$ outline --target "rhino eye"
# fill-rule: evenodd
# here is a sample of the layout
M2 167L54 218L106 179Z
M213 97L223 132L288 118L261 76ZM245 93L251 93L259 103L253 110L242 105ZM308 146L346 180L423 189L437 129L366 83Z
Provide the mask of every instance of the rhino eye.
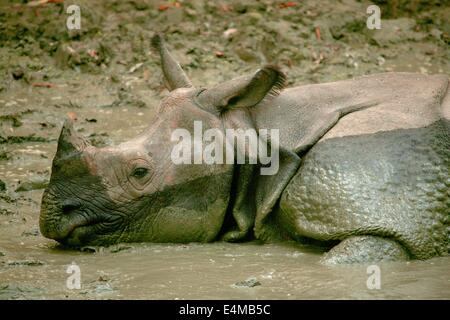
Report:
M146 168L141 167L134 169L134 170L132 174L132 176L138 178L142 178L147 175L148 171L148 169Z

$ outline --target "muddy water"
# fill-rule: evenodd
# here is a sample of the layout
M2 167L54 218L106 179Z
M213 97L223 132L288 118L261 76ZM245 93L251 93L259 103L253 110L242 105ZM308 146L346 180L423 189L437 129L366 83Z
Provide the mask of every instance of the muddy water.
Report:
M291 244L284 245L236 244L226 244L222 243L178 245L160 244L144 244L122 245L100 250L94 253L62 250L50 242L39 237L33 240L19 242L15 239L1 239L0 245L6 253L0 273L0 299L124 299L318 299L377 299L381 298L402 299L450 299L449 258L437 258L427 261L381 264L381 288L369 290L366 283L368 278L366 266L325 267L317 264L320 254L309 248ZM77 263L81 272L81 290L69 290L66 286L68 275L66 271L70 263ZM247 287L235 284L248 279L258 286Z

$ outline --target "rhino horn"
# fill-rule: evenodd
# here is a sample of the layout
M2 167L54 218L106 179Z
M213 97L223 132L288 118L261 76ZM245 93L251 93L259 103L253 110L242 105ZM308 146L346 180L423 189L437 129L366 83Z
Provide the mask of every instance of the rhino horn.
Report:
M191 82L183 70L180 65L174 58L168 50L165 45L162 35L156 34L152 39L151 43L153 48L159 52L161 59L162 68L166 83L170 91L174 90L178 88L188 88L193 87Z
M81 152L88 146L89 146L89 142L84 138L76 133L73 126L73 122L71 119L67 118L64 122L58 141L57 151L55 158L61 158L71 154Z

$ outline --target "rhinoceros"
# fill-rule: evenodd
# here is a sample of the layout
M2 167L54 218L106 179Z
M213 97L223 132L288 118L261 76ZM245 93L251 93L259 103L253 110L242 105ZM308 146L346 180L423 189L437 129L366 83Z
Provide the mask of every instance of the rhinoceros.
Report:
M448 76L397 72L368 75L336 82L284 88L285 76L276 66L266 65L252 74L236 78L210 88L195 87L167 47L162 36L156 35L152 40L153 47L159 52L164 77L169 93L160 103L156 116L146 130L133 139L114 146L94 147L76 132L72 121L66 120L61 131L52 167L50 182L43 195L40 216L40 229L43 235L69 246L106 245L122 242L169 242L174 243L260 240L264 242L295 241L326 247L321 262L330 264L411 259L425 259L449 254L449 201L450 100ZM271 175L261 175L262 163L188 163L176 164L171 160L174 144L170 134L179 127L194 132L194 121L201 121L204 129L279 129L278 172ZM249 153L249 148L241 148L238 152Z

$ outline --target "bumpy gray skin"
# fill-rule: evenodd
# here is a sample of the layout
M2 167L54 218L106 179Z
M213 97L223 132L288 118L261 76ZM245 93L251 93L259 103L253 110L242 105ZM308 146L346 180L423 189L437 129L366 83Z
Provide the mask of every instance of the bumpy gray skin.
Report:
M53 164L51 180L42 198L40 226L43 235L69 245L106 245L119 242L147 242L240 241L255 238L267 241L293 240L302 241L309 239L336 245L321 259L324 264L355 263L416 258L424 259L449 253L449 201L450 99L447 76L431 76L408 73L391 73L367 76L331 83L302 86L283 90L284 76L278 68L268 65L250 76L244 76L208 89L196 89L166 48L161 37L156 36L152 43L161 54L164 77L170 93L161 103L157 116L147 130L132 140L113 147L95 148L78 135L70 122L66 122L62 130ZM171 134L175 128L186 128L192 133L194 120L201 121L205 129L280 129L279 172L271 176L260 175L260 165L208 164L173 165L170 156L173 146ZM249 156L248 149L235 150Z
M365 135L329 139L319 143L306 155L299 170L283 193L280 204L280 219L294 237L299 235L320 240L341 240L356 236L367 235L393 239L403 246L411 257L422 259L444 254L448 251L449 197L450 177L448 173L449 163L450 138L445 136L444 122L437 122L427 127L414 129L402 129ZM343 255L342 251L355 250L358 245L368 258L378 260L380 246L361 246L360 241L349 246L347 241L345 249L333 249L333 254L326 256L331 260L335 260L335 255Z
M323 256L321 260L321 263L328 265L376 262L384 262L404 260L408 260L410 256L406 249L396 241L392 239L373 236L351 236L346 238L338 245L334 247Z

